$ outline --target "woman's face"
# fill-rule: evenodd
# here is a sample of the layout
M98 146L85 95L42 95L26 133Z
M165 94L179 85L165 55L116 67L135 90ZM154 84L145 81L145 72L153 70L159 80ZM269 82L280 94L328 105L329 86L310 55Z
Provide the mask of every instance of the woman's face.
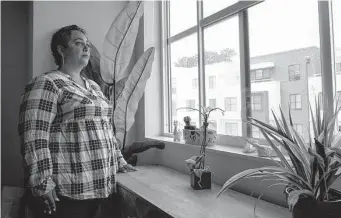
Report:
M85 67L88 63L90 55L90 44L87 38L82 32L76 30L72 30L74 31L71 31L71 35L70 39L68 43L68 47L64 49L64 64L72 65L78 67Z

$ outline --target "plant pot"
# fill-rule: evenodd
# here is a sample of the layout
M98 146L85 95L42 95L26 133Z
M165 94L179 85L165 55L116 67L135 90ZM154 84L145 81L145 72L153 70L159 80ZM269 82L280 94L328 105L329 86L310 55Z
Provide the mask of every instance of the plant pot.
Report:
M330 201L326 201L322 202L308 196L300 196L299 199L295 205L292 212L292 217L295 218L337 218L341 217L341 192L338 191L334 189L329 189L329 193L328 193Z
M192 169L190 172L190 184L193 189L198 190L207 189L211 189L211 172L209 171L203 171L203 172L201 176L201 181L200 179L193 171Z
M339 201L327 202L321 202L314 199L312 199L300 198L296 204L293 209L292 216L294 218L340 218L341 214L341 200Z
M186 144L200 145L201 146L203 141L204 135L204 131L202 130L196 129L198 130L192 130L184 129L183 132L183 136ZM215 144L217 139L217 132L214 130L207 130L206 140L207 144L207 146L211 146Z

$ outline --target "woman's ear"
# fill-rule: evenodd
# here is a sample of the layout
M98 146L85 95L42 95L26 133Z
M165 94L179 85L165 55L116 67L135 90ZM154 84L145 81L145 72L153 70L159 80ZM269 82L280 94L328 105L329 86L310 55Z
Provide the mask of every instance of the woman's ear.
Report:
M64 52L64 47L60 45L58 45L57 48L58 53L63 57L65 57Z

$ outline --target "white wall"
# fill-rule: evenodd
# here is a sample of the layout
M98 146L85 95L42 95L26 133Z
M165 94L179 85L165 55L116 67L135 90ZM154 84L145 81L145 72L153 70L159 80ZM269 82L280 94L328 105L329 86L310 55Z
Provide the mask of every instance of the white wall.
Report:
M101 53L102 50L102 45L104 37L114 19L122 9L126 3L125 1L104 1L106 2L94 1L85 2L79 1L69 2L59 1L55 2L51 1L41 2L43 1L35 1L33 4L33 77L56 68L50 50L50 41L53 33L60 28L67 25L76 24L83 28L87 31L89 39Z

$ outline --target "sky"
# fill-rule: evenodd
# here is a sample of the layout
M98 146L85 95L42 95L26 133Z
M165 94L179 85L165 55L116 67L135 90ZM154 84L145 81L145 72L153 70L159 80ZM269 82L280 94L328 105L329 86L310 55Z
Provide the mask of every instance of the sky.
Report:
M251 57L266 54L273 53L311 46L319 46L318 0L267 0L256 5L249 9L249 23L250 53ZM205 45L206 50L220 51L222 49L228 47L239 51L239 40L238 17L236 16L217 24L204 29ZM196 25L196 2L191 0L185 1L171 1L171 34L173 35L190 27ZM195 33L187 39L175 42L172 48L173 57L191 56L197 53L197 37ZM341 47L341 0L333 0L334 31L334 35L336 47ZM236 2L238 0L204 0L204 16L209 15Z

